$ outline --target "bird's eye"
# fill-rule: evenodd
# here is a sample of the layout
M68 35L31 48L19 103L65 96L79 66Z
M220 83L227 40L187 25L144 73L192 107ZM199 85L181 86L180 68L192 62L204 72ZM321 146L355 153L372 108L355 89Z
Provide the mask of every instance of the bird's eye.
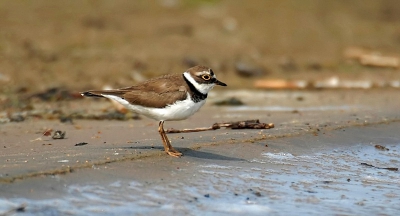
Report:
M207 81L211 79L211 76L206 74L207 75L202 75L202 79L206 80Z

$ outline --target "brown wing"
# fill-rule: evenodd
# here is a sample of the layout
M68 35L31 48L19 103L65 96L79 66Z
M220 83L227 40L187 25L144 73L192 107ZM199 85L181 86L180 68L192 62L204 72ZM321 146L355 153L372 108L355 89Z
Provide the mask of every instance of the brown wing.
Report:
M183 83L182 75L167 75L153 79L147 81L138 85L120 89L112 90L94 91L90 91L83 93L86 96L98 96L106 94L120 97L128 101L132 104L150 107L162 108L177 101L186 99L188 86L184 81Z

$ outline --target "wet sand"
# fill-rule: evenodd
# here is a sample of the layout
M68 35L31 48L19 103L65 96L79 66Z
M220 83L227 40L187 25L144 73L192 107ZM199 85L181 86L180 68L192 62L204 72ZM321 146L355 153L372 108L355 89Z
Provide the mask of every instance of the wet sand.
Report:
M156 214L163 213L174 214L241 214L245 212L262 215L266 213L285 214L296 212L304 214L316 214L322 211L332 214L351 214L380 213L391 215L399 210L398 194L399 190L398 171L378 168L400 168L399 160L400 96L395 90L369 91L322 91L318 92L296 91L285 92L239 91L214 92L205 106L189 120L165 123L166 128L184 128L207 127L216 122L221 122L258 119L262 122L275 123L275 128L260 130L243 130L221 129L213 131L193 133L169 134L172 145L185 154L182 158L171 158L164 153L157 129L157 122L149 119L122 121L97 121L75 120L73 124L30 119L20 123L1 124L1 153L0 214L26 202L25 212L32 215L39 213L46 215L57 214ZM245 106L213 106L212 102L217 100L217 96L224 99L233 96L243 99ZM42 136L45 127L66 132L66 139L54 140L50 137ZM100 107L108 101L85 101L71 103L96 103ZM375 145L385 146L388 150L376 149ZM89 144L81 146L74 145L82 142ZM374 165L377 169L360 163Z

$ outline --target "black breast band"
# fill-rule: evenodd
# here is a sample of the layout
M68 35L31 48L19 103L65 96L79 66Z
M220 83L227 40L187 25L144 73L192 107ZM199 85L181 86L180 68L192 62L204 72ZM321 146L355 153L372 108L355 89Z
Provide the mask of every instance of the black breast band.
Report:
M207 94L204 94L202 93L183 75L184 80L185 80L189 87L192 93L191 94L191 99L196 103L201 101L207 98Z

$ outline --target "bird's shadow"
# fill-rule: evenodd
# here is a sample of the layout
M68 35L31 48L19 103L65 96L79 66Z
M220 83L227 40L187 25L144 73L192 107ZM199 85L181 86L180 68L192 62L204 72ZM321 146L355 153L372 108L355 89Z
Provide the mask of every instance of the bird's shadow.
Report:
M231 157L213 153L200 151L195 150L188 148L175 147L175 149L183 153L183 156L188 157L200 158L204 159L217 160L238 161L246 161L246 160L241 158ZM154 149L163 151L165 149L164 148L160 146L161 147L139 146L133 146L129 147L122 147L122 149L138 149L147 150Z

